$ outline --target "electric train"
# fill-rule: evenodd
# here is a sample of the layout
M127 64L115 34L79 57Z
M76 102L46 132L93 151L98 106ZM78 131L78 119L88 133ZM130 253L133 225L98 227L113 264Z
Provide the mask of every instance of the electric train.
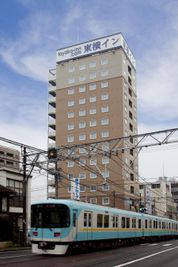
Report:
M31 236L32 252L39 254L51 254L64 255L69 249L78 248L95 248L108 246L116 246L122 243L130 242L128 243L145 240L154 240L157 238L172 238L178 236L178 221L166 218L140 213L102 206L71 200L47 200L33 204L31 207Z

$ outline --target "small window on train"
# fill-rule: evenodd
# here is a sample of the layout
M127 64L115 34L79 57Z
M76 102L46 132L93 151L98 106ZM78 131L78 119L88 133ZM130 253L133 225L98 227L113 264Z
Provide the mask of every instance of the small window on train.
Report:
M130 218L126 218L126 228L130 228Z
M145 228L148 228L148 222L149 221L145 220Z
M113 216L113 228L117 228L118 226L118 217L117 216Z
M116 228L120 227L119 226L119 217L114 218L116 219Z
M138 228L141 228L141 219L139 219L138 222Z
M159 221L159 227L161 230L161 221Z
M104 228L108 228L109 226L109 215L104 215Z
M103 215L102 214L98 214L97 217L97 225L98 229L100 227L102 227Z
M87 225L87 213L84 213L84 227L88 226Z
M149 223L149 227L151 230L152 226L152 221L150 219Z
M88 216L88 226L91 227L91 220L92 222L91 217L91 213L89 213Z
M121 222L121 227L124 228L125 228L125 217L122 217Z
M136 228L136 218L132 218L132 228Z

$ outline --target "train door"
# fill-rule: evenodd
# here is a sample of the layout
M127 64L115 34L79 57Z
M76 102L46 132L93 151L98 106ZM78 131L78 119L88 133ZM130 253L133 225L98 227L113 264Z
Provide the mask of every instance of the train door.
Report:
M78 210L76 209L73 210L72 219L73 217L72 222L72 234L73 240L77 241L78 239L78 235L77 237L78 231L78 218L77 220L78 216L77 217L78 213Z
M86 240L91 240L93 239L92 224L92 212L88 211L84 211L84 225L86 236Z

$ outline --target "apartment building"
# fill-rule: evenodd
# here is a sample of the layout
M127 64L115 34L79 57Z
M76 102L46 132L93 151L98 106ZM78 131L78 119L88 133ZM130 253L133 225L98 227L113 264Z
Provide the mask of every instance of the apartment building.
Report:
M135 59L122 34L120 33L89 41L69 47L57 50L56 61L56 68L49 71L49 107L48 114L49 118L48 125L48 146L59 148L63 146L68 147L69 154L74 153L77 160L63 160L58 163L58 167L62 171L63 175L54 182L55 190L49 190L49 197L71 198L72 185L73 179L77 178L79 189L80 200L92 203L117 207L135 210L139 197L138 174L138 161L135 153L133 149L124 150L113 155L109 154L110 148L110 140L115 138L131 136L130 139L123 140L121 146L126 146L128 141L134 146L136 140L131 137L137 133L137 106L136 83L136 70ZM71 152L76 145L79 146L78 150ZM105 154L98 151L105 151Z
M175 201L174 200L173 195L171 191L171 182L165 177L160 177L157 181L150 183L152 182L140 184L141 204L140 202L141 206L142 206L146 208L146 213L175 219L177 218L176 205Z
M23 174L20 169L20 153L18 150L14 149L4 146L0 146L0 226L2 230L3 234L0 241L7 241L20 242L23 235L22 230L23 232L24 214L23 215L24 208L23 183ZM27 220L26 225L29 225L30 221L30 215L31 193L31 182L29 178L26 187L26 210L27 214L26 216Z

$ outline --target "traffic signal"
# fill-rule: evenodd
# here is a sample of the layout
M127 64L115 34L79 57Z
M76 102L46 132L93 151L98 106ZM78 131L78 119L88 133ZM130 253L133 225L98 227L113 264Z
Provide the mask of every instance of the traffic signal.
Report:
M48 151L48 159L56 159L57 157L57 152L56 148L49 148Z
M146 208L144 207L140 207L139 210L141 213L145 213L146 212Z

